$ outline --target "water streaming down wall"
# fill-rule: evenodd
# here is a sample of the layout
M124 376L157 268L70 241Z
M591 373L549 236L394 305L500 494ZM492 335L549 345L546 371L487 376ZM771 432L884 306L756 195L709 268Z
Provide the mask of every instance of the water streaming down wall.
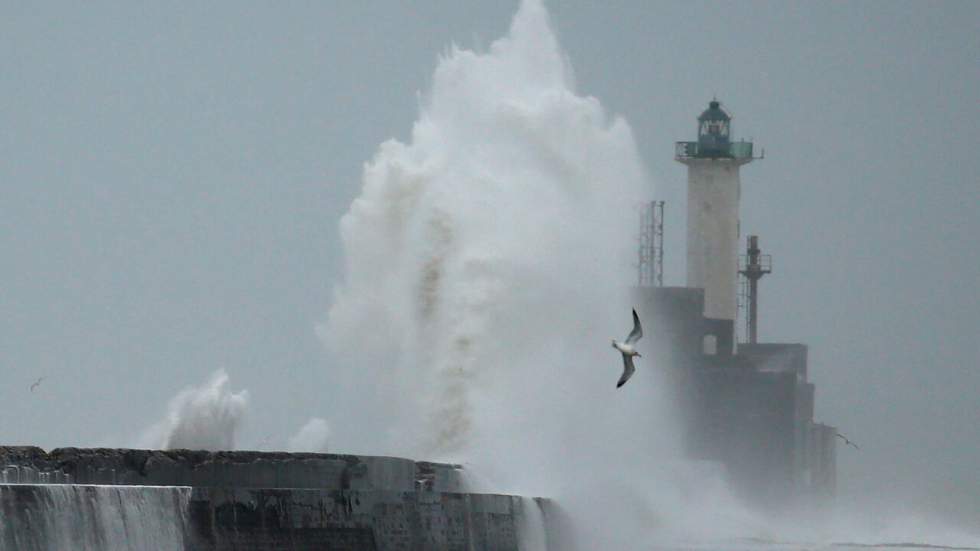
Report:
M548 545L547 524L544 511L541 502L537 499L522 496L519 519L520 551L548 551Z
M187 487L108 486L58 484L0 484L0 551L44 551L61 550L84 551L142 551L155 549L184 550L189 525L188 516L191 489Z

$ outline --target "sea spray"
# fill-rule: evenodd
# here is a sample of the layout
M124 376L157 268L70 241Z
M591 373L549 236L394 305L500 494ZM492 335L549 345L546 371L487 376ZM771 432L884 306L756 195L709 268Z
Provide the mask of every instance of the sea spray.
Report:
M320 453L328 451L328 444L330 433L329 425L325 419L314 417L305 424L289 439L287 449L291 452L307 452Z
M554 497L582 530L579 549L632 547L686 514L684 526L705 522L706 510L686 510L675 470L682 469L669 401L669 367L637 360L637 373L622 390L614 387L622 369L620 356L609 345L610 337L623 338L631 327L629 287L634 275L636 205L652 195L629 126L621 118L609 116L595 98L577 94L568 64L539 0L523 1L507 34L483 53L452 47L440 60L408 142L386 141L364 169L362 191L340 223L347 266L321 333L340 368L331 372L340 391L334 414L337 445L347 450L455 461L467 466L471 490Z
M248 391L233 392L228 388L230 376L223 370L217 370L206 383L198 387L189 387L181 391L170 401L165 419L145 431L139 443L145 447L172 449L231 450L235 448L235 438L247 408Z
M537 498L522 497L520 503L520 515L518 524L519 536L519 551L549 551L545 517Z
M390 428L368 445L379 452L454 456L483 438L497 442L519 436L509 424L528 419L526 413L565 418L574 405L565 399L546 401L618 378L619 359L608 351L608 337L628 329L630 304L627 295L633 257L634 205L649 192L629 128L622 119L608 117L596 99L574 94L572 77L540 2L524 2L508 34L483 54L454 48L441 59L409 144L388 140L365 169L363 190L340 223L347 264L323 333L334 353L349 369L339 370L357 406L348 409Z

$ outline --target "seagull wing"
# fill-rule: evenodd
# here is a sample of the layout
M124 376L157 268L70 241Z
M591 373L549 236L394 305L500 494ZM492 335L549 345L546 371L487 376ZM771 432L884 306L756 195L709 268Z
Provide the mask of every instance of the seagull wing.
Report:
M628 337L625 340L625 344L632 344L639 340L643 336L642 327L638 316L634 308L632 314L633 316L634 326Z
M851 441L845 436L837 432L836 436L840 438L844 441L846 445L854 447L856 450L860 450L860 449L857 444Z
M624 369L623 373L617 384L617 388L622 387L631 377L635 371L635 369L632 356L626 354L622 354L623 357Z

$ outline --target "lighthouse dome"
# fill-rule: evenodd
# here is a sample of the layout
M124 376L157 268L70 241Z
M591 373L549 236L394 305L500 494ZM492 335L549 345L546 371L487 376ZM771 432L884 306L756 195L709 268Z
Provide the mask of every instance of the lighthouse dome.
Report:
M705 110L702 113L698 118L699 121L713 120L714 121L730 121L731 117L721 106L720 102L716 100L709 101L709 107Z
M712 100L707 108L698 118L698 139L703 153L719 153L726 152L730 139L730 125L731 117L721 106L720 101Z

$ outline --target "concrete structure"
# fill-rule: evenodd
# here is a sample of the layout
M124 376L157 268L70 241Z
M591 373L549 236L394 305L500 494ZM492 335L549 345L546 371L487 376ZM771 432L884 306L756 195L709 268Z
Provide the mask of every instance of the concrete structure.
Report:
M698 142L677 142L674 158L688 166L687 287L641 285L635 289L635 303L647 330L647 355L654 365L669 366L677 390L677 405L682 414L685 444L690 457L722 463L735 490L745 498L764 506L780 506L799 497L832 495L835 482L835 428L813 422L815 386L808 381L807 346L796 343L759 343L754 322L757 316L758 280L771 271L771 260L759 250L757 237L749 240L747 257L741 267L736 251L739 235L740 166L752 160L752 143L730 141L730 116L715 99L699 118ZM740 273L749 280L751 320L748 343L736 343L737 284Z
M483 549L501 551L518 551L525 518L543 518L548 502L516 496L464 493L458 466L395 458L348 455L64 448L47 453L34 447L0 447L0 550L101 549L181 549L189 551L268 550L406 551ZM529 506L540 509L527 516Z
M816 497L825 498L832 498L835 493L837 481L836 462L836 452L838 441L836 427L823 424L814 423L808 432L807 451L807 456L810 460L806 471L808 483Z
M676 142L675 159L688 166L687 229L687 287L704 289L704 314L705 318L734 323L736 316L736 282L733 275L737 269L737 244L739 232L740 166L752 161L752 142L731 142L730 115L721 108L720 102L713 100L698 118L698 142ZM735 342L725 336L715 335L717 340ZM716 346L717 351L728 352L724 347Z
M702 344L705 336L718 333L721 323L703 316L704 290L679 287L646 287L635 289L635 300L649 339L645 355L652 365L665 366L675 381L677 407L681 413L686 451L692 458L717 462L723 464L735 491L749 501L768 506L777 506L801 497L833 495L835 481L835 428L813 422L814 385L807 380L807 346L796 343L776 343L740 344L736 354L706 353ZM721 340L719 349L729 344Z

